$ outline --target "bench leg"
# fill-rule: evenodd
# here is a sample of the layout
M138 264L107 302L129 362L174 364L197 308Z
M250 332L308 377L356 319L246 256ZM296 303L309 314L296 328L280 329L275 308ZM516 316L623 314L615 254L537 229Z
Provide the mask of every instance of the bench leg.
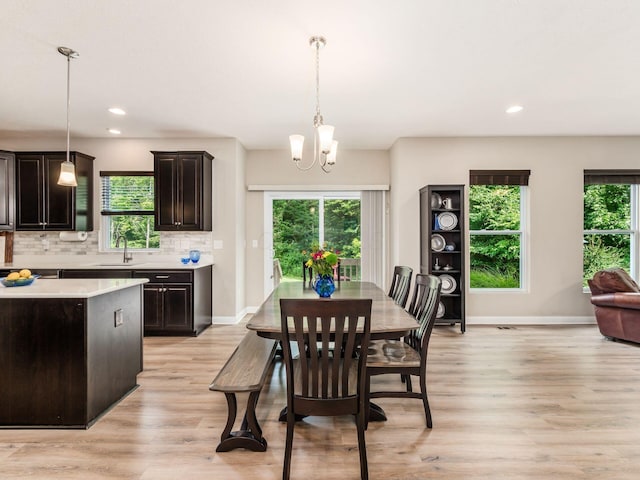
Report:
M221 441L216 450L218 452L224 452L239 448L244 448L253 451L264 452L267 448L267 441L262 435L262 431L257 420L255 409L260 395L260 391L249 393L246 410L240 430L235 432L230 432L236 420L237 408L236 395L233 393L225 392L228 406L228 416L227 423L221 437Z

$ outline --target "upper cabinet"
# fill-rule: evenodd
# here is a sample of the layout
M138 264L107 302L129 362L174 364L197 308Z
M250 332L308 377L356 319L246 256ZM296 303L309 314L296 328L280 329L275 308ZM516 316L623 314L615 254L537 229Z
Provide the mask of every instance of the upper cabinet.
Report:
M0 151L0 231L14 231L14 154L10 152Z
M213 156L204 151L184 151L166 152L152 151L154 158L155 197L155 230L166 231L186 230L195 231L212 231L212 164Z
M70 161L75 164L78 187L61 186L57 184L61 164L66 160L66 152L15 152L16 199L16 230L85 231L93 231L93 163L94 157L77 152L70 152Z

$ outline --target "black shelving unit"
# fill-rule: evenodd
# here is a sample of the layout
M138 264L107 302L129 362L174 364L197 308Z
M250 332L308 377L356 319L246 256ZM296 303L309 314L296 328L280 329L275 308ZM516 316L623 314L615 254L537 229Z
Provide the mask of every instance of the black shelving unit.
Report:
M465 308L465 230L464 207L464 185L428 185L420 189L420 218L421 272L440 276L443 286L436 325L451 325L460 324L461 332L466 331Z

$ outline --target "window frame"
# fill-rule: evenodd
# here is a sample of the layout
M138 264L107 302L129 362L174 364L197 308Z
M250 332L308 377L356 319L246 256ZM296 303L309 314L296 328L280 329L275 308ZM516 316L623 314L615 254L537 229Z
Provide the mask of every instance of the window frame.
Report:
M155 210L141 210L119 211L112 211L106 212L101 208L101 214L99 241L99 251L105 253L111 253L120 252L121 249L110 247L111 217L116 216L126 216L155 215ZM113 177L120 176L125 177L146 176L154 177L154 171L100 171L101 182L100 193L101 197L100 202L101 207L104 205L102 196L103 192L102 183L102 177ZM143 253L156 253L160 251L161 247L153 248L144 248L128 247L129 251Z
M584 229L584 215L583 218L583 240L586 235L629 235L630 239L629 275L637 282L640 271L640 254L638 250L640 246L640 183L613 182L586 182L586 172L583 187L587 185L602 184L608 185L621 184L625 184L630 185L630 229L614 229L610 230L592 229ZM584 274L584 250L583 252L583 258L582 283L585 279ZM588 285L583 287L584 292L590 292ZM584 207L584 187L583 189L583 209ZM613 178L609 177L610 181Z
M529 214L530 208L529 191L529 182L530 170L470 170L469 201L469 216L471 212L471 199L472 193L471 189L474 185L497 186L520 186L520 228L516 230L469 230L468 235L469 252L472 244L472 236L479 235L518 235L520 240L519 269L520 286L513 288L493 288L471 287L471 253L469 257L467 279L470 293L521 293L528 292L530 273L529 248Z

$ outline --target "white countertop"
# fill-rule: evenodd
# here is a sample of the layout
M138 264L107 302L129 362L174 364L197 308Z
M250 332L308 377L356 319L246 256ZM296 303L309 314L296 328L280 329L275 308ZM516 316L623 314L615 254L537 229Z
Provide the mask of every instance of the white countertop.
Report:
M33 256L27 259L14 259L14 263L0 263L0 268L15 270L26 268L33 270L53 269L58 270L67 269L116 270L194 270L213 265L213 260L202 259L196 264L191 262L185 265L180 262L179 258L168 260L151 261L143 260L136 262L135 260L129 263L124 263L119 260L115 260L108 258L102 259L92 258L82 259L80 256L73 259L58 259L54 256L50 257L44 256Z
M5 287L0 283L0 302L2 299L31 298L88 298L127 288L146 283L148 279L38 279L30 285L17 287Z

